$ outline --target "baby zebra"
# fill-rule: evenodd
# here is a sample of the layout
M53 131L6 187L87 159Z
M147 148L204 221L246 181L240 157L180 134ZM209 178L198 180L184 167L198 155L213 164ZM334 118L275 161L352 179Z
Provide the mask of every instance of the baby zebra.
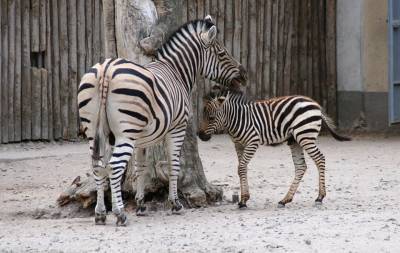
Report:
M247 176L247 166L254 155L259 145L269 145L278 144L286 141L290 147L295 169L295 177L285 197L278 203L282 208L287 203L291 202L301 180L307 168L304 157L303 149L314 160L319 172L319 194L315 202L320 204L326 195L325 184L325 158L317 146L316 141L323 122L335 139L341 141L350 141L349 137L340 136L335 130L332 120L322 112L321 106L310 98L303 96L288 96L258 101L250 101L242 94L229 92L224 96L205 100L203 119L200 126L199 136L201 140L208 141L214 133L226 128L234 143L239 162L238 173L240 178L241 198L239 204L240 208L246 207L246 202L250 197Z

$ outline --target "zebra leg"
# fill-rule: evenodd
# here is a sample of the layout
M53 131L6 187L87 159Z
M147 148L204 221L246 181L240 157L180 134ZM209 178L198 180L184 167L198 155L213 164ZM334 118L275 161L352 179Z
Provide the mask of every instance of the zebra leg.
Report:
M131 158L134 151L134 147L133 143L127 141L123 142L116 140L116 144L114 147L111 158L107 166L110 168L109 174L111 190L112 198L112 212L116 215L117 219L116 226L125 226L127 223L127 218L124 212L124 206L122 198L121 181L128 163Z
M258 144L251 144L253 145L248 145L243 149L243 153L241 154L238 169L238 173L240 180L240 184L241 196L240 201L238 204L239 208L245 208L247 207L246 203L249 199L250 197L248 184L247 171L247 166L250 161L254 155L258 147Z
M136 215L138 216L142 216L146 215L146 207L144 204L144 190L145 186L144 181L144 174L147 168L146 157L146 149L142 148L137 148L135 154L135 165L137 178L136 193L135 199L137 204Z
M234 144L236 152L238 159L239 163L240 162L243 152L243 146L238 142L234 142Z
M325 180L325 157L321 151L319 150L314 141L313 145L308 145L305 149L308 154L313 160L315 163L318 169L319 175L319 194L316 200L315 199L316 204L321 204L323 199L326 195Z
M90 154L92 158L92 170L93 176L95 180L96 185L97 197L95 211L95 225L105 225L106 217L106 210L104 196L104 192L108 182L108 173L104 165L103 161L108 158L104 157L93 157L93 149L94 143L93 139L92 134L89 129L89 135L88 133L89 138Z
M292 143L290 146L293 161L295 168L295 176L293 181L285 197L278 203L278 207L284 207L287 203L291 202L296 192L300 182L307 168L305 161L303 149L297 142Z
M104 191L106 186L107 180L107 173L105 168L101 165L100 164L93 160L93 166L92 164L94 178L96 183L97 197L96 205L95 210L95 224L98 225L105 225L106 217L106 210L104 200ZM97 161L97 162L101 162L102 161Z
M169 159L169 200L172 205L172 212L177 214L183 211L183 207L178 198L177 185L180 169L180 153L184 140L186 133L186 125L183 127L175 129L167 135L167 140Z

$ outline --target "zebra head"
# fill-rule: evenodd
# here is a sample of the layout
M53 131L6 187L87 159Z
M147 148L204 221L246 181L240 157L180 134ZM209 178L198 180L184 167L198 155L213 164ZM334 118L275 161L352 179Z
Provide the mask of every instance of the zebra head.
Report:
M202 30L199 35L203 53L202 56L203 60L200 66L200 74L206 78L221 84L224 86L229 87L237 90L241 85L245 85L247 78L247 73L244 67L230 55L224 46L220 43L216 37L217 35L217 27L213 23L211 18L209 15L204 18L204 24Z
M225 96L220 96L213 99L206 99L204 106L203 118L200 124L200 129L198 134L199 138L203 141L207 141L211 139L211 135L224 129L224 120L225 118L223 112L223 108L225 100Z

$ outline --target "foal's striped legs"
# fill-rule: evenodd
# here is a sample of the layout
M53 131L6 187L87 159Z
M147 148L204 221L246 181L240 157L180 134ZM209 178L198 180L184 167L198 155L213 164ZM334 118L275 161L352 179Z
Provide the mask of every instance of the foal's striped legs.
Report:
M292 201L293 197L297 190L300 182L303 177L306 170L307 170L307 166L305 162L304 154L303 149L298 143L294 142L294 143L290 145L291 152L293 161L295 168L295 176L293 181L286 195L278 204L279 207L283 207L288 203Z
M316 204L321 204L323 199L326 195L325 178L325 157L316 145L314 141L313 143L308 145L304 147L305 150L315 163L318 169L319 175L319 194L316 200L315 199Z
M259 145L257 143L253 143L244 147L242 152L240 152L242 147L235 145L239 160L238 170L238 174L240 179L240 184L241 196L239 204L239 208L243 208L247 207L246 203L248 199L249 201L250 196L248 183L247 172L247 168L248 164L253 157Z
M317 204L322 203L323 198L326 196L325 181L325 158L324 156L317 146L314 140L306 142L299 142L302 144L300 145L296 142L290 145L292 156L293 161L295 168L295 177L290 187L288 192L284 198L278 203L279 207L283 207L287 203L291 202L296 192L300 182L307 168L305 161L304 154L303 150L305 150L309 156L313 159L318 169L319 175L319 195L315 201Z

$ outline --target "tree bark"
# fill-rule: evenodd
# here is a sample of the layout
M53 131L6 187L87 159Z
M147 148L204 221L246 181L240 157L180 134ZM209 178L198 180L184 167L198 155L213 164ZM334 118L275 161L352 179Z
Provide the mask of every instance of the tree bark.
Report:
M115 2L115 34L118 57L125 57L137 63L144 64L151 60L151 56L161 44L166 36L177 28L182 19L181 0L155 1L154 4L151 0L133 1L122 0ZM178 182L179 196L186 207L200 207L222 199L222 189L209 183L206 178L198 152L198 148L196 132L197 126L192 113L197 111L197 99L193 99L195 108L191 112L184 145L181 154L181 170ZM146 200L153 200L158 203L166 201L168 194L168 164L164 145L161 143L147 149L147 157L148 169L145 175L145 186ZM83 207L92 207L96 200L95 183L91 173L87 173L86 179L76 178L69 188L62 193L58 199L59 205L64 205L74 200L82 203ZM127 169L123 186L124 197L133 201L136 187L135 174L132 160ZM197 98L197 91L191 97ZM103 13L104 18L110 14ZM107 40L111 39L110 35Z

